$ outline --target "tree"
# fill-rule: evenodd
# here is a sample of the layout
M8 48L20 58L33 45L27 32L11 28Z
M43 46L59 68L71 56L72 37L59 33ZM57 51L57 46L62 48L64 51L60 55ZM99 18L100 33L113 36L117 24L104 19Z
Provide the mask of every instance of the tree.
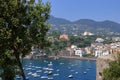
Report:
M24 57L28 52L29 54L30 49L33 44L38 44L42 49L49 44L45 37L48 30L49 30L50 26L47 22L46 22L49 17L50 9L50 4L49 2L43 3L42 4L42 0L38 0L37 4L35 1L36 0L0 0L0 50L0 67L3 71L1 72L3 72L1 76L2 76L3 80L13 80L14 76L15 76L15 72L16 66L18 66L21 72L21 74L23 78L23 80L26 80L22 66L20 59L20 57ZM8 75L6 74L13 74L12 76ZM5 71L7 70L11 72L9 72ZM3 64L5 65L7 66L3 66Z
M37 2L36 6L34 6L34 3L30 3L30 7L29 5L30 10L33 10L31 11L30 11L28 16L29 16L32 22L30 25L29 32L30 32L30 36L32 39L34 43L35 44L39 46L39 48L41 48L42 49L50 44L46 37L45 37L50 27L49 23L47 22L46 22L49 17L50 9L50 4L48 2L44 5L41 0L38 0L38 4Z
M120 80L120 54L119 52L117 59L118 60L112 61L109 63L109 68L104 69L103 74L103 80Z

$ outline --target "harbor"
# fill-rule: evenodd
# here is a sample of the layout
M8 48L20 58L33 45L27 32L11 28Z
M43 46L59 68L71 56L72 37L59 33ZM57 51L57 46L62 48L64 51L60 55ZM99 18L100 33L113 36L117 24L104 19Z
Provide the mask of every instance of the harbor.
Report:
M28 80L78 80L82 79L80 80L85 80L89 79L92 80L96 80L96 61L80 60L76 59L62 58L56 59L56 60L52 58L51 59L45 58L47 59L41 59L31 60L25 59L22 64L23 64L24 71L26 76ZM21 77L16 76L15 80L19 80L17 79L21 80L23 80L19 78Z

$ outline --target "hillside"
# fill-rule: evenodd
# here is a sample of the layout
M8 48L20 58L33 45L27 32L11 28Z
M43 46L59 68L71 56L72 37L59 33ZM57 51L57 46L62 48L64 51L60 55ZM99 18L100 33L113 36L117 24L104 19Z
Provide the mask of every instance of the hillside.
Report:
M50 24L51 22L51 27L50 31L57 31L62 33L73 34L80 34L84 32L84 31L88 31L92 32L96 34L110 34L117 33L117 35L120 31L120 24L112 21L107 20L105 21L98 21L100 22L89 19L82 19L72 22L68 20L60 18L57 18L53 16L51 16L49 20Z

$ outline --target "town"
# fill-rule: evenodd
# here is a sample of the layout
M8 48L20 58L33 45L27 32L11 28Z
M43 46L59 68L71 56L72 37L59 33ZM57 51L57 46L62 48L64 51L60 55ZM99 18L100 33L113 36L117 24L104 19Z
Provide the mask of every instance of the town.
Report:
M79 42L82 42L82 41L76 41L77 43L73 44L75 43L72 44L70 40L69 35L65 34L60 34L59 33L58 38L56 38L52 36L53 37L49 36L48 38L51 42L52 41L53 44L52 45L49 49L50 49L52 50L51 52L53 53L50 53L50 50L48 52L48 53L42 51L38 48L34 46L32 48L31 54L28 56L26 57L29 58L31 57L35 59L42 57L40 56L48 56L46 55L53 56L60 56L58 57L62 56L75 57L93 57L98 58L96 57L104 56L118 52L120 52L120 37L111 37L111 40L110 37L106 37L102 38L99 36L99 37L94 35L93 33L85 31L81 36L86 39L93 37L91 42L88 43L90 44L80 47L79 47L80 45L77 46L77 44L81 43ZM77 38L78 36L79 35L74 35L74 40L76 36ZM83 40L83 44L88 44L86 43L84 43L86 42L84 41ZM63 43L59 41L63 41L65 43ZM56 36L56 35L57 34L53 35ZM54 48L53 46L54 44Z

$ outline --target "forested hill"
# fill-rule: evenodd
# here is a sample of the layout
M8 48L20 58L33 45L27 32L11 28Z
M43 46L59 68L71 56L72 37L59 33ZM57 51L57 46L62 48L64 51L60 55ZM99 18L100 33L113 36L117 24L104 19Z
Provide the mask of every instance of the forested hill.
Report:
M89 31L95 33L102 34L117 33L117 34L120 33L120 24L112 21L107 20L105 21L96 21L89 19L82 19L72 22L68 20L61 18L57 18L53 16L51 16L49 20L50 23L52 24L51 27L50 31L58 31L62 33L73 34L79 34L84 32L85 31Z

